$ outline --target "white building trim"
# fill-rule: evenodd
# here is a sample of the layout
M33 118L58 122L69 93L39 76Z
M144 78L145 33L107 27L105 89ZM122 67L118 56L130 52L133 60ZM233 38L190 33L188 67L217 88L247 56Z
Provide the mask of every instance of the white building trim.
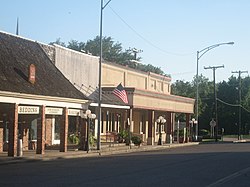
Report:
M0 92L0 103L14 103L28 105L41 105L55 107L63 107L79 109L87 109L88 107L88 100L84 100L67 98L57 97L43 96L37 95L25 94L9 92Z
M125 109L130 109L130 106L117 105L107 104L101 104L101 107L106 108L110 108ZM90 103L90 106L97 107L98 105L98 103Z

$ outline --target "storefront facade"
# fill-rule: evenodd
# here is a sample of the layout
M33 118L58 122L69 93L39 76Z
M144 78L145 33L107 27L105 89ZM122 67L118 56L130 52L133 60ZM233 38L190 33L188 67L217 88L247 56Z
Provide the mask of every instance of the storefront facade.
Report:
M35 149L37 154L45 154L45 147L55 144L59 144L59 150L66 153L67 149L68 135L71 129L81 131L84 122L80 117L83 112L89 107L89 99L84 94L74 87L54 65L42 49L39 43L3 32L0 32L0 67L1 65L0 77L0 152L7 151L9 156L17 156L21 143L22 145L22 150ZM80 135L84 135L83 131Z
M131 108L130 111L131 131L136 135L138 135L142 138L144 142L151 145L157 143L160 133L164 143L173 143L174 129L176 120L174 115L177 113L183 113L186 117L186 129L190 129L189 125L190 117L194 110L194 99L171 95L171 79L165 76L159 75L149 72L148 73L139 71L127 67L105 62L102 67L103 72L102 83L103 89L106 95L112 94L112 89L121 82L127 91L129 104ZM163 116L166 120L166 123L160 128L156 121L159 116ZM190 138L188 133L185 134L187 142Z
M159 124L156 123L156 119L161 115L167 119L167 123L161 129L164 141L165 142L172 142L172 138L174 134L174 125L176 121L175 117L175 113L183 113L186 117L186 128L190 130L189 123L190 116L194 110L194 99L171 95L171 78L149 72L143 72L113 63L105 62L102 63L102 88L103 92L102 109L101 134L104 138L107 134L114 133L118 133L120 129L127 129L130 122L130 131L139 136L148 144L154 144L157 140L159 136ZM93 112L97 113L98 89L99 58L94 56L79 52L56 45L55 46L55 64L60 70L75 86L79 90L96 102L89 105L93 107ZM128 105L124 104L121 100L116 98L113 93L114 88L121 83L125 88L128 95ZM120 128L111 128L110 124L115 123L117 116L120 116Z

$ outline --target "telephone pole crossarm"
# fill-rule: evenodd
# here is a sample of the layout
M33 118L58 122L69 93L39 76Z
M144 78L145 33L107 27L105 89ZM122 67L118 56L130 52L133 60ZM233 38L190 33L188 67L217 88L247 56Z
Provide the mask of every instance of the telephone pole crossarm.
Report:
M217 143L218 139L218 114L217 109L218 111L217 106L217 95L216 91L215 76L215 70L219 68L224 68L224 65L219 65L221 66L214 66L204 67L204 69L212 69L213 71L213 76L214 92L214 112L216 125L215 128L216 128L215 135L215 140Z

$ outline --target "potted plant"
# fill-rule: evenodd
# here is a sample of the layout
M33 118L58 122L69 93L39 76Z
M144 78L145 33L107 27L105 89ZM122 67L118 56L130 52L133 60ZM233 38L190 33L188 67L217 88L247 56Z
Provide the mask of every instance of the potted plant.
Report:
M179 132L179 143L184 143L184 129L180 129Z
M142 142L142 139L138 136L132 136L131 140L132 142L133 143L138 146L140 146Z
M124 143L128 137L128 132L127 131L123 129L124 130L121 130L118 134L118 142L120 143Z

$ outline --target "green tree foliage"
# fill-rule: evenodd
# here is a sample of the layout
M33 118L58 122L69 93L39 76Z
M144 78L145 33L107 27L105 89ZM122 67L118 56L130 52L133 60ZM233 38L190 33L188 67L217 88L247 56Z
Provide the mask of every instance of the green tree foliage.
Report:
M184 80L177 80L176 82L172 84L171 91L172 89L172 94L182 96L188 97L195 98L195 88L193 84L193 83L182 81Z
M239 110L239 81L238 77L231 76L227 81L223 81L216 84L216 89L218 101L217 100L219 129L224 128L226 134L238 134ZM192 82L177 81L172 84L172 94L183 96L187 97L196 98L196 82L199 81L199 129L205 129L210 130L209 124L211 119L215 117L214 92L213 82L208 80L207 78L202 75L198 77L197 81L195 76ZM241 103L243 107L241 111L242 115L241 119L242 129L242 134L248 134L250 129L250 77L242 78L241 95L242 101ZM183 119L186 117L182 115L177 115L177 119ZM191 117L195 117L194 115Z
M50 42L49 44L51 45L56 44L61 46L66 47L66 44L63 42L62 42L60 38L57 38L55 42Z
M176 82L171 85L171 91L173 95L183 96L186 97L195 98L195 88L193 84L193 83L182 81L184 80L177 80ZM176 113L176 118L181 121L185 121L186 119L186 118L185 114L179 113L177 115Z
M196 83L198 80L199 84L199 120L200 128L203 128L203 123L205 127L205 125L207 120L211 118L213 110L213 83L209 82L208 78L207 78L202 75L200 75L197 81L196 76L195 76L192 82L185 82L180 80L175 82L176 83L172 84L171 91L172 89L172 94L196 99L196 89L197 91ZM183 115L178 115L181 120L182 120L186 117ZM193 119L197 116L193 115L192 117Z
M141 59L140 57L136 59L134 59L134 55L129 51L131 50L123 50L122 45L121 43L117 42L116 42L110 37L103 37L102 40L102 49L103 47L102 53L103 59L109 62L111 62L126 66L146 72L152 72L158 74L169 76L162 71L160 67L156 67L150 64L145 65L145 64L138 63ZM86 53L90 53L95 56L99 56L100 54L100 38L101 37L97 36L92 40L88 40L86 43L77 41L78 40L71 40L67 45L58 38L55 42L51 42L50 44L56 44L78 51L82 52L85 51Z
M219 101L218 102L218 116L219 124L220 128L223 128L227 131L224 133L234 134L232 133L236 134L238 127L234 124L238 123L238 107L231 106L226 104ZM238 81L234 76L230 77L228 82L224 81L218 84L219 89L217 95L218 98L223 101L229 104L236 105L238 104L238 88L237 90L238 85Z
M76 40L70 40L72 41L68 42L68 46L67 47L73 50L80 51L84 50L85 48L85 43L81 42L79 42Z

